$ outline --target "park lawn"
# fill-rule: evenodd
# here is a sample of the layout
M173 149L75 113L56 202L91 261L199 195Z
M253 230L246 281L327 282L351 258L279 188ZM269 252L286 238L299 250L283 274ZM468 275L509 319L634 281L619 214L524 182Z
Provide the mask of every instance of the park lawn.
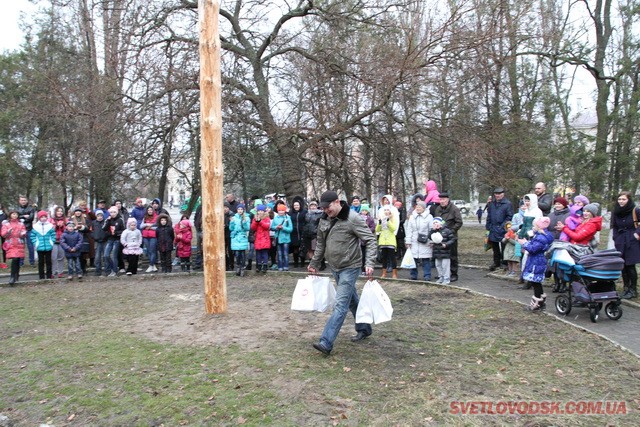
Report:
M270 273L265 276L227 277L228 313L206 316L202 299L202 275L183 275L89 280L82 284L53 283L0 288L0 413L9 417L16 426L52 425L157 425L380 425L639 425L638 394L640 387L639 359L598 337L569 326L551 316L526 313L519 304L482 297L456 289L398 281L384 284L394 306L394 320L374 326L374 335L361 343L350 343L353 319L349 316L330 357L323 356L310 346L318 337L329 313L290 312L290 298L299 275ZM557 402L598 401L623 401L626 415L454 415L459 402L496 402L514 401Z

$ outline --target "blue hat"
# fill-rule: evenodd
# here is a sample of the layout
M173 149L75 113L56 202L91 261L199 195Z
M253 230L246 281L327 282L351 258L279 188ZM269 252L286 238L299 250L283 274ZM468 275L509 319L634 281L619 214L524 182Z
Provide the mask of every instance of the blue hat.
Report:
M256 206L256 210L259 211L266 211L266 206L263 204L259 204Z
M96 216L100 215L105 216L104 212L101 210L99 209L95 211L95 214Z
M243 209L243 210L245 209L245 205L243 203L239 203L236 208L237 209Z
M436 223L440 223L438 224L442 225L444 224L444 220L440 217L435 217L433 220L434 225Z

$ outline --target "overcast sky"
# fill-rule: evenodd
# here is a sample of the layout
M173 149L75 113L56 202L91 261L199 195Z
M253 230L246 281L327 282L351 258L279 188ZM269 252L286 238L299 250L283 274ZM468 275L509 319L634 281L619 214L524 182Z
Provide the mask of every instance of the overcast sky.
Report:
M4 0L2 6L2 10L0 13L0 50L13 50L19 48L20 45L23 39L23 35L18 25L20 14L23 11L27 12L33 10L33 6L26 0Z

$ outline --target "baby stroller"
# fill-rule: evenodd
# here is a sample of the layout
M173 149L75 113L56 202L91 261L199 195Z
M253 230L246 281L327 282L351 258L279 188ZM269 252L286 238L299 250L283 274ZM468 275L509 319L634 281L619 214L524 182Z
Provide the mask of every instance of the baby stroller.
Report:
M577 260L572 257L566 249L556 249L553 253L550 262L551 267L555 267L564 283L567 292L557 296L555 302L556 309L559 314L568 315L573 307L588 307L591 321L595 323L598 319L599 313L605 303L605 313L611 320L617 320L621 318L622 314L621 300L616 290L615 282L621 275L621 271L625 264L620 253L614 250L607 250L588 255L580 256Z

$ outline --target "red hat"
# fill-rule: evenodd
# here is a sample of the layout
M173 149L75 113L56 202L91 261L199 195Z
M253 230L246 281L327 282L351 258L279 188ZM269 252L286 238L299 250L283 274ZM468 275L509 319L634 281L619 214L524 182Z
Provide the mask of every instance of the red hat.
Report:
M37 217L38 219L44 216L44 217L48 217L48 213L45 211L43 210L38 212Z
M284 203L279 203L277 207L277 212L286 212L286 208L287 209Z
M558 203L562 204L565 208L568 207L568 201L563 197L556 197L554 200L554 204Z

